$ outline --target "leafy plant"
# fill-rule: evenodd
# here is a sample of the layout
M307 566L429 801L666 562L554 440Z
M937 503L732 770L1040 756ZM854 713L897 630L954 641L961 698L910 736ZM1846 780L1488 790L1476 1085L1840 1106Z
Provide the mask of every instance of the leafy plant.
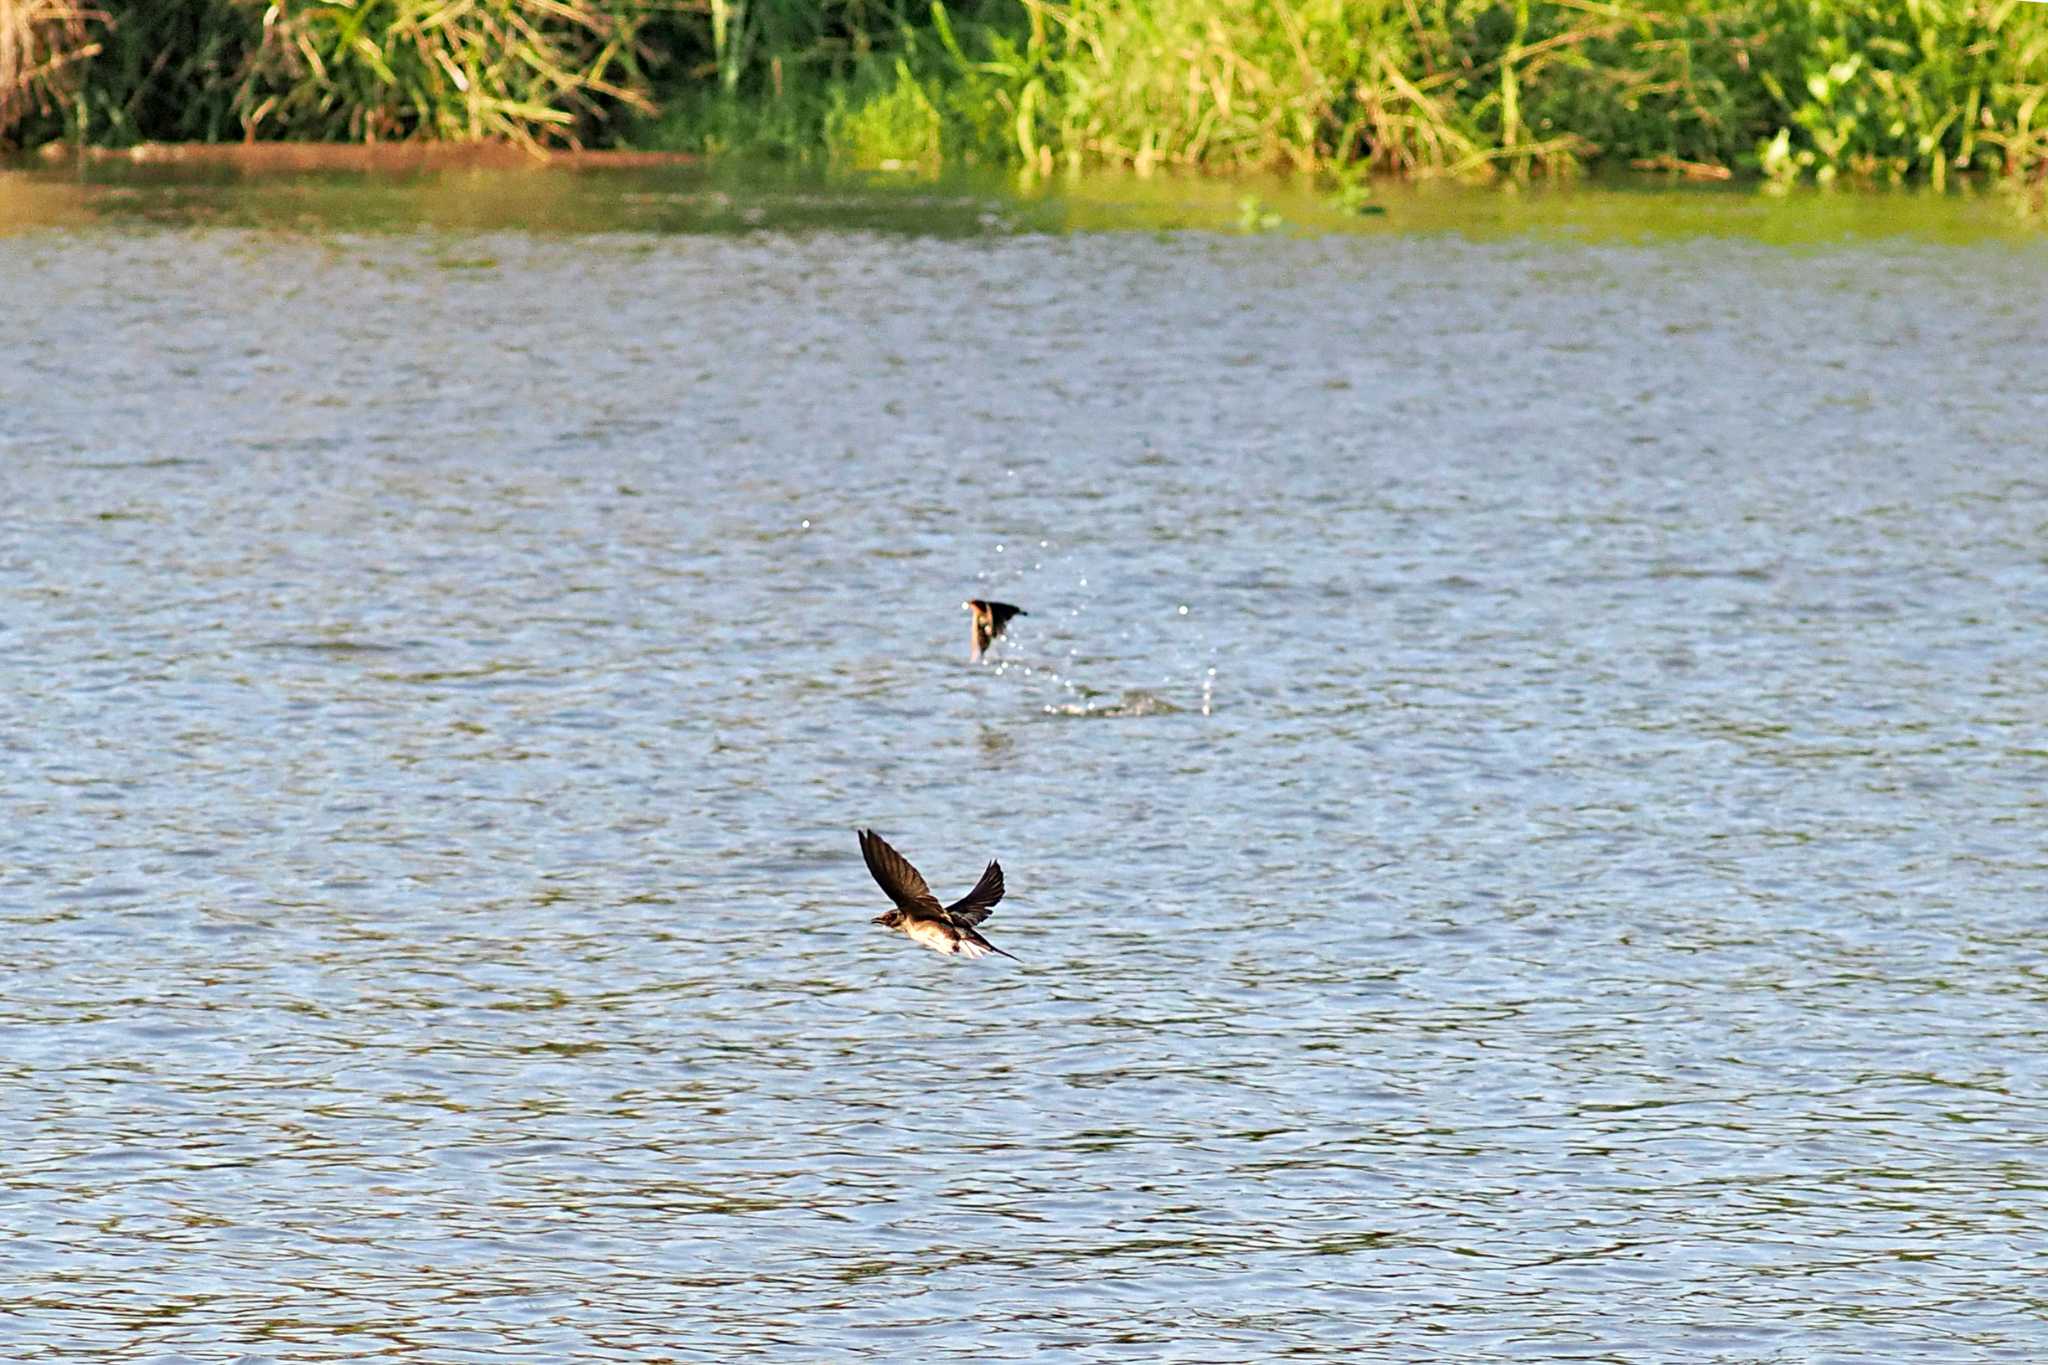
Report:
M1332 208L1341 213L1353 216L1379 215L1385 212L1384 207L1373 202L1373 189L1370 179L1356 167L1346 167L1335 172L1332 177L1333 186L1325 201Z
M1261 233L1271 231L1281 226L1284 222L1282 215L1269 209L1257 194L1247 194L1240 197L1238 204L1238 229L1246 233Z

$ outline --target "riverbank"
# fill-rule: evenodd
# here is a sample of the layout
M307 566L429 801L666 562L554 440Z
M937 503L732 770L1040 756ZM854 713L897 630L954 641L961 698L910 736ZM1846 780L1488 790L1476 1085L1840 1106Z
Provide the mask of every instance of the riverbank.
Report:
M1956 177L2033 179L2048 165L2048 7L1989 0L1899 5L1888 0L1615 0L1611 3L1390 4L1383 0L1280 0L1258 5L1186 0L971 0L956 4L713 0L704 11L653 10L636 0L427 0L376 9L331 5L269 11L231 0L175 8L0 0L12 66L0 61L0 139L117 147L140 141L503 142L528 149L596 147L710 156L770 156L856 167L995 165L1310 171L1356 182L1366 175L1518 177L1657 167L1693 177L1943 184Z
M237 143L146 143L117 148L50 143L38 150L37 159L46 164L125 165L226 169L244 174L343 172L390 174L467 170L519 170L541 165L570 169L622 169L698 165L703 158L689 153L619 148L536 148L506 141L449 143L411 141L372 143L249 142Z

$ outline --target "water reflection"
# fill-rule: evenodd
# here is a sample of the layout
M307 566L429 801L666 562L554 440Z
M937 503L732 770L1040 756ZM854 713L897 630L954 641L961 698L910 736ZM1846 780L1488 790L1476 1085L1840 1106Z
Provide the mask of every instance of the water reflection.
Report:
M1095 174L1044 178L991 171L850 172L768 164L691 164L683 159L595 153L537 162L515 151L430 155L418 147L298 147L256 145L130 159L118 153L0 160L0 233L89 225L183 224L316 233L350 231L715 233L872 231L949 239L1043 232L1185 231L1384 237L1450 230L1482 241L1550 234L1588 242L1723 238L1796 246L1892 236L1952 243L2036 240L2044 221L2037 195L1969 183L1950 192L1767 191L1750 186L1681 184L1653 177L1495 187L1439 182L1377 184L1371 214L1359 215L1308 179Z

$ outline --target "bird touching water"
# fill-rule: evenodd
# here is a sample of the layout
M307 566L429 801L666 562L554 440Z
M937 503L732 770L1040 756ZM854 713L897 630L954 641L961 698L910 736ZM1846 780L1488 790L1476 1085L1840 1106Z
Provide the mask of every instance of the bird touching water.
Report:
M1002 636L1008 623L1014 616L1031 614L1012 604L980 599L971 599L963 603L963 607L973 612L971 661L978 662L995 640Z
M988 942L976 929L1004 896L1004 879L999 863L991 861L971 892L954 904L942 907L917 869L873 830L860 830L858 836L865 861L874 878L896 907L871 922L899 932L940 953L978 958L993 952L1018 961L1014 956Z

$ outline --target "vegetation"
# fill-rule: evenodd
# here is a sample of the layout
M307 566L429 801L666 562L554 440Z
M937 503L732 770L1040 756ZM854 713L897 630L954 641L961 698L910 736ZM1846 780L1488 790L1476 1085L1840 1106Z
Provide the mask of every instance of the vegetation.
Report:
M1958 172L2040 177L2048 167L2048 7L2015 0L954 0L483 0L0 0L0 136L21 140L507 138L535 145L622 141L691 151L822 156L857 165L990 161L1047 169L1063 164L1484 174L1564 173L1589 164L1658 167L1687 173L1942 182Z
M47 116L62 103L73 84L78 66L98 54L100 46L88 38L88 11L69 0L0 0L0 134L36 115Z
M117 144L148 139L217 141L263 138L372 141L411 138L564 143L600 133L623 113L653 113L643 66L650 10L642 0L103 0L92 8L64 0L0 0L0 33L29 32L47 53L39 77L27 66L9 67L7 39L0 36L0 130L33 141L57 136Z

